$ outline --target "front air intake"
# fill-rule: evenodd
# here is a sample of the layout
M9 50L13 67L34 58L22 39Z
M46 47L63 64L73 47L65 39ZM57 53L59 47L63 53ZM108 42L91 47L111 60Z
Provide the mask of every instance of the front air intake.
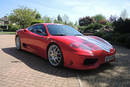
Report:
M98 59L85 59L83 65L92 65L96 63Z

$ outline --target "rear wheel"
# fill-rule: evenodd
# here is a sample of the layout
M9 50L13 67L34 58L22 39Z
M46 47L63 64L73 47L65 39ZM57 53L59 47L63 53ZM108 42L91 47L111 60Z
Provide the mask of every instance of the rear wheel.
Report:
M48 51L48 59L50 64L55 67L59 67L59 66L63 65L63 55L61 51L61 50L58 45L54 44L53 44L49 46Z
M17 50L21 50L21 44L20 37L18 35L16 38L16 42L15 40L16 44L16 48Z

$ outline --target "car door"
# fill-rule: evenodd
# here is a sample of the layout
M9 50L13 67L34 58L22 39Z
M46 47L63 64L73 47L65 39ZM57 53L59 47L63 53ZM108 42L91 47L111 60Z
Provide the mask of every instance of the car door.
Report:
M32 37L34 33L33 30L34 26L29 26L31 27L26 28L26 30L23 30L23 31L20 37L21 37L22 43L22 49L33 53L36 51L34 50L32 44L33 46L32 41Z
M32 33L34 33L32 36L31 40L32 44L32 48L36 51L34 52L39 55L44 57L44 53L45 53L48 42L48 39L46 38L48 38L46 30L44 25L42 24L38 24L40 25L35 25L33 28Z
M31 27L28 29L30 33L26 33L29 35L27 35L28 37L26 38L29 38L25 41L29 44L27 44L28 47L31 51L32 52L40 56L45 57L45 53L48 42L48 39L46 38L48 38L46 30L44 25L42 24L38 24L40 25L35 25Z

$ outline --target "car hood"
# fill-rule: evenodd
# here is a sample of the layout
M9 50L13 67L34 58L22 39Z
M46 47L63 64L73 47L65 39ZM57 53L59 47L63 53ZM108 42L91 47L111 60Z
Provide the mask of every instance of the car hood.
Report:
M108 52L111 52L109 51L113 48L111 44L105 40L99 37L95 36L76 36L82 40L81 44L82 43L86 45L92 49L93 50L104 50Z
M88 47L92 49L91 50L95 51L98 50L104 50L108 52L111 52L109 51L113 48L111 44L105 40L99 37L95 36L55 36L60 40L62 40L62 42L65 42L69 44L73 43L77 42L75 43L79 43L83 44Z

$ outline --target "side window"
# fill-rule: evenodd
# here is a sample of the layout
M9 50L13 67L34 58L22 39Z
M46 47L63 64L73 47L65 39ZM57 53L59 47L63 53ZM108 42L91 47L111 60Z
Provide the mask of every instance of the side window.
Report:
M46 30L44 25L35 25L29 28L30 31L39 35L45 36L46 34Z
M32 26L31 25L28 29L30 32L32 30Z
M44 25L41 25L43 30L43 32L47 34L46 29Z
M28 30L34 33L35 26L32 26L28 28Z

